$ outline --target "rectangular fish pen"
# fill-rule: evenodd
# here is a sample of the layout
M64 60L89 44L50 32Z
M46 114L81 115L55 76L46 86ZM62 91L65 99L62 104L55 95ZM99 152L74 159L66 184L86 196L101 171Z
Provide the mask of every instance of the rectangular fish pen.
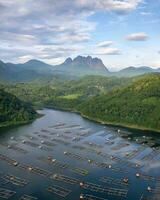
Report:
M26 195L24 195L20 197L19 200L37 200L37 198L32 196Z
M100 185L87 182L86 182L82 184L81 183L81 187L84 189L85 189L89 190L93 192L106 193L106 194L120 197L126 197L128 192L128 190L126 189L120 189L108 187L103 187Z
M16 194L16 192L14 191L12 191L5 188L0 188L0 198L4 199L8 199L12 197L14 197L12 196Z
M105 183L111 184L119 186L129 186L129 182L125 182L121 179L115 179L111 177L101 177L100 180L101 181Z
M59 174L54 174L56 175L52 175L50 178L58 181L63 182L70 184L79 184L80 182L80 180L75 178L63 175Z
M2 179L3 179L8 183L10 183L17 186L23 187L27 185L28 183L28 181L24 179L22 179L13 175L9 174L7 174L3 176Z
M57 195L61 197L65 197L64 198L68 196L71 192L71 190L55 185L53 185L47 188L48 193L49 192Z

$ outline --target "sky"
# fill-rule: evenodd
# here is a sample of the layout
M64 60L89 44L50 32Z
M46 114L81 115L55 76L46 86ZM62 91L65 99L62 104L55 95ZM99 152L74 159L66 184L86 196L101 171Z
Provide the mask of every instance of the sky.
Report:
M101 58L108 69L115 71L130 66L150 66L154 68L160 68L160 0L0 0L0 60L7 62L22 63L32 59L38 59L53 65L61 63L68 57L75 58L77 55L97 57Z

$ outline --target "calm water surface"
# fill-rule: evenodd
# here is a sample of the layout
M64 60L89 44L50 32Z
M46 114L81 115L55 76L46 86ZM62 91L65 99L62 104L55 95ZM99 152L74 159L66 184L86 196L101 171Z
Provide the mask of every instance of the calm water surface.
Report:
M23 194L35 197L29 199L50 200L59 200L63 199L70 200L79 200L81 195L86 199L92 200L96 199L121 200L139 200L145 198L151 199L157 195L159 189L160 163L160 157L159 150L151 148L145 144L148 139L150 141L149 145L153 147L152 142L159 139L159 137L152 138L152 134L141 133L140 135L135 132L124 129L120 129L97 124L83 118L77 114L49 109L45 109L40 111L44 116L36 120L31 124L3 131L1 129L0 140L0 199L3 199L2 188L15 192L9 199L22 199ZM135 134L135 140L141 144L135 143L132 139ZM146 187L150 187L152 191L148 192ZM140 176L138 179L136 176L137 172ZM124 179L128 181L125 185Z

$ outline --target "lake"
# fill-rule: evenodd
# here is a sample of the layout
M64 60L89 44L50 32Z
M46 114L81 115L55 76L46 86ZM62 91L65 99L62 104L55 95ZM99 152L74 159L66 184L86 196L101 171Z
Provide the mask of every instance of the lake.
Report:
M79 116L78 114L49 109L38 110L38 112L44 115L33 122L33 123L5 130L1 130L0 137L0 199L10 199L14 200L21 199L30 200L34 199L45 200L62 200L60 199L73 200L83 199L92 200L101 200L105 199L112 200L134 200L151 199L160 195L160 152L157 143L160 139L158 135L146 132L134 131L123 128L111 127L92 122Z

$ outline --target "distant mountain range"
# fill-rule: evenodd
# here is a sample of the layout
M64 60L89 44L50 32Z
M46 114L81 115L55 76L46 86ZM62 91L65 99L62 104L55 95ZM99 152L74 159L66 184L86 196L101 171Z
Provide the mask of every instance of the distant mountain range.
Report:
M74 76L95 75L114 76L129 77L136 76L148 73L159 72L160 72L160 68L156 70L150 67L144 66L138 68L134 67L129 67L121 70L117 72L110 72L107 68L103 63L101 59L97 58L93 58L90 56L85 57L81 56L77 56L77 57L73 59L69 58L66 59L65 62L59 65L50 65L38 60L29 60L28 62L21 64L5 63L1 61L0 62L0 81L22 82L26 82L41 78L50 77L54 75L69 76Z

